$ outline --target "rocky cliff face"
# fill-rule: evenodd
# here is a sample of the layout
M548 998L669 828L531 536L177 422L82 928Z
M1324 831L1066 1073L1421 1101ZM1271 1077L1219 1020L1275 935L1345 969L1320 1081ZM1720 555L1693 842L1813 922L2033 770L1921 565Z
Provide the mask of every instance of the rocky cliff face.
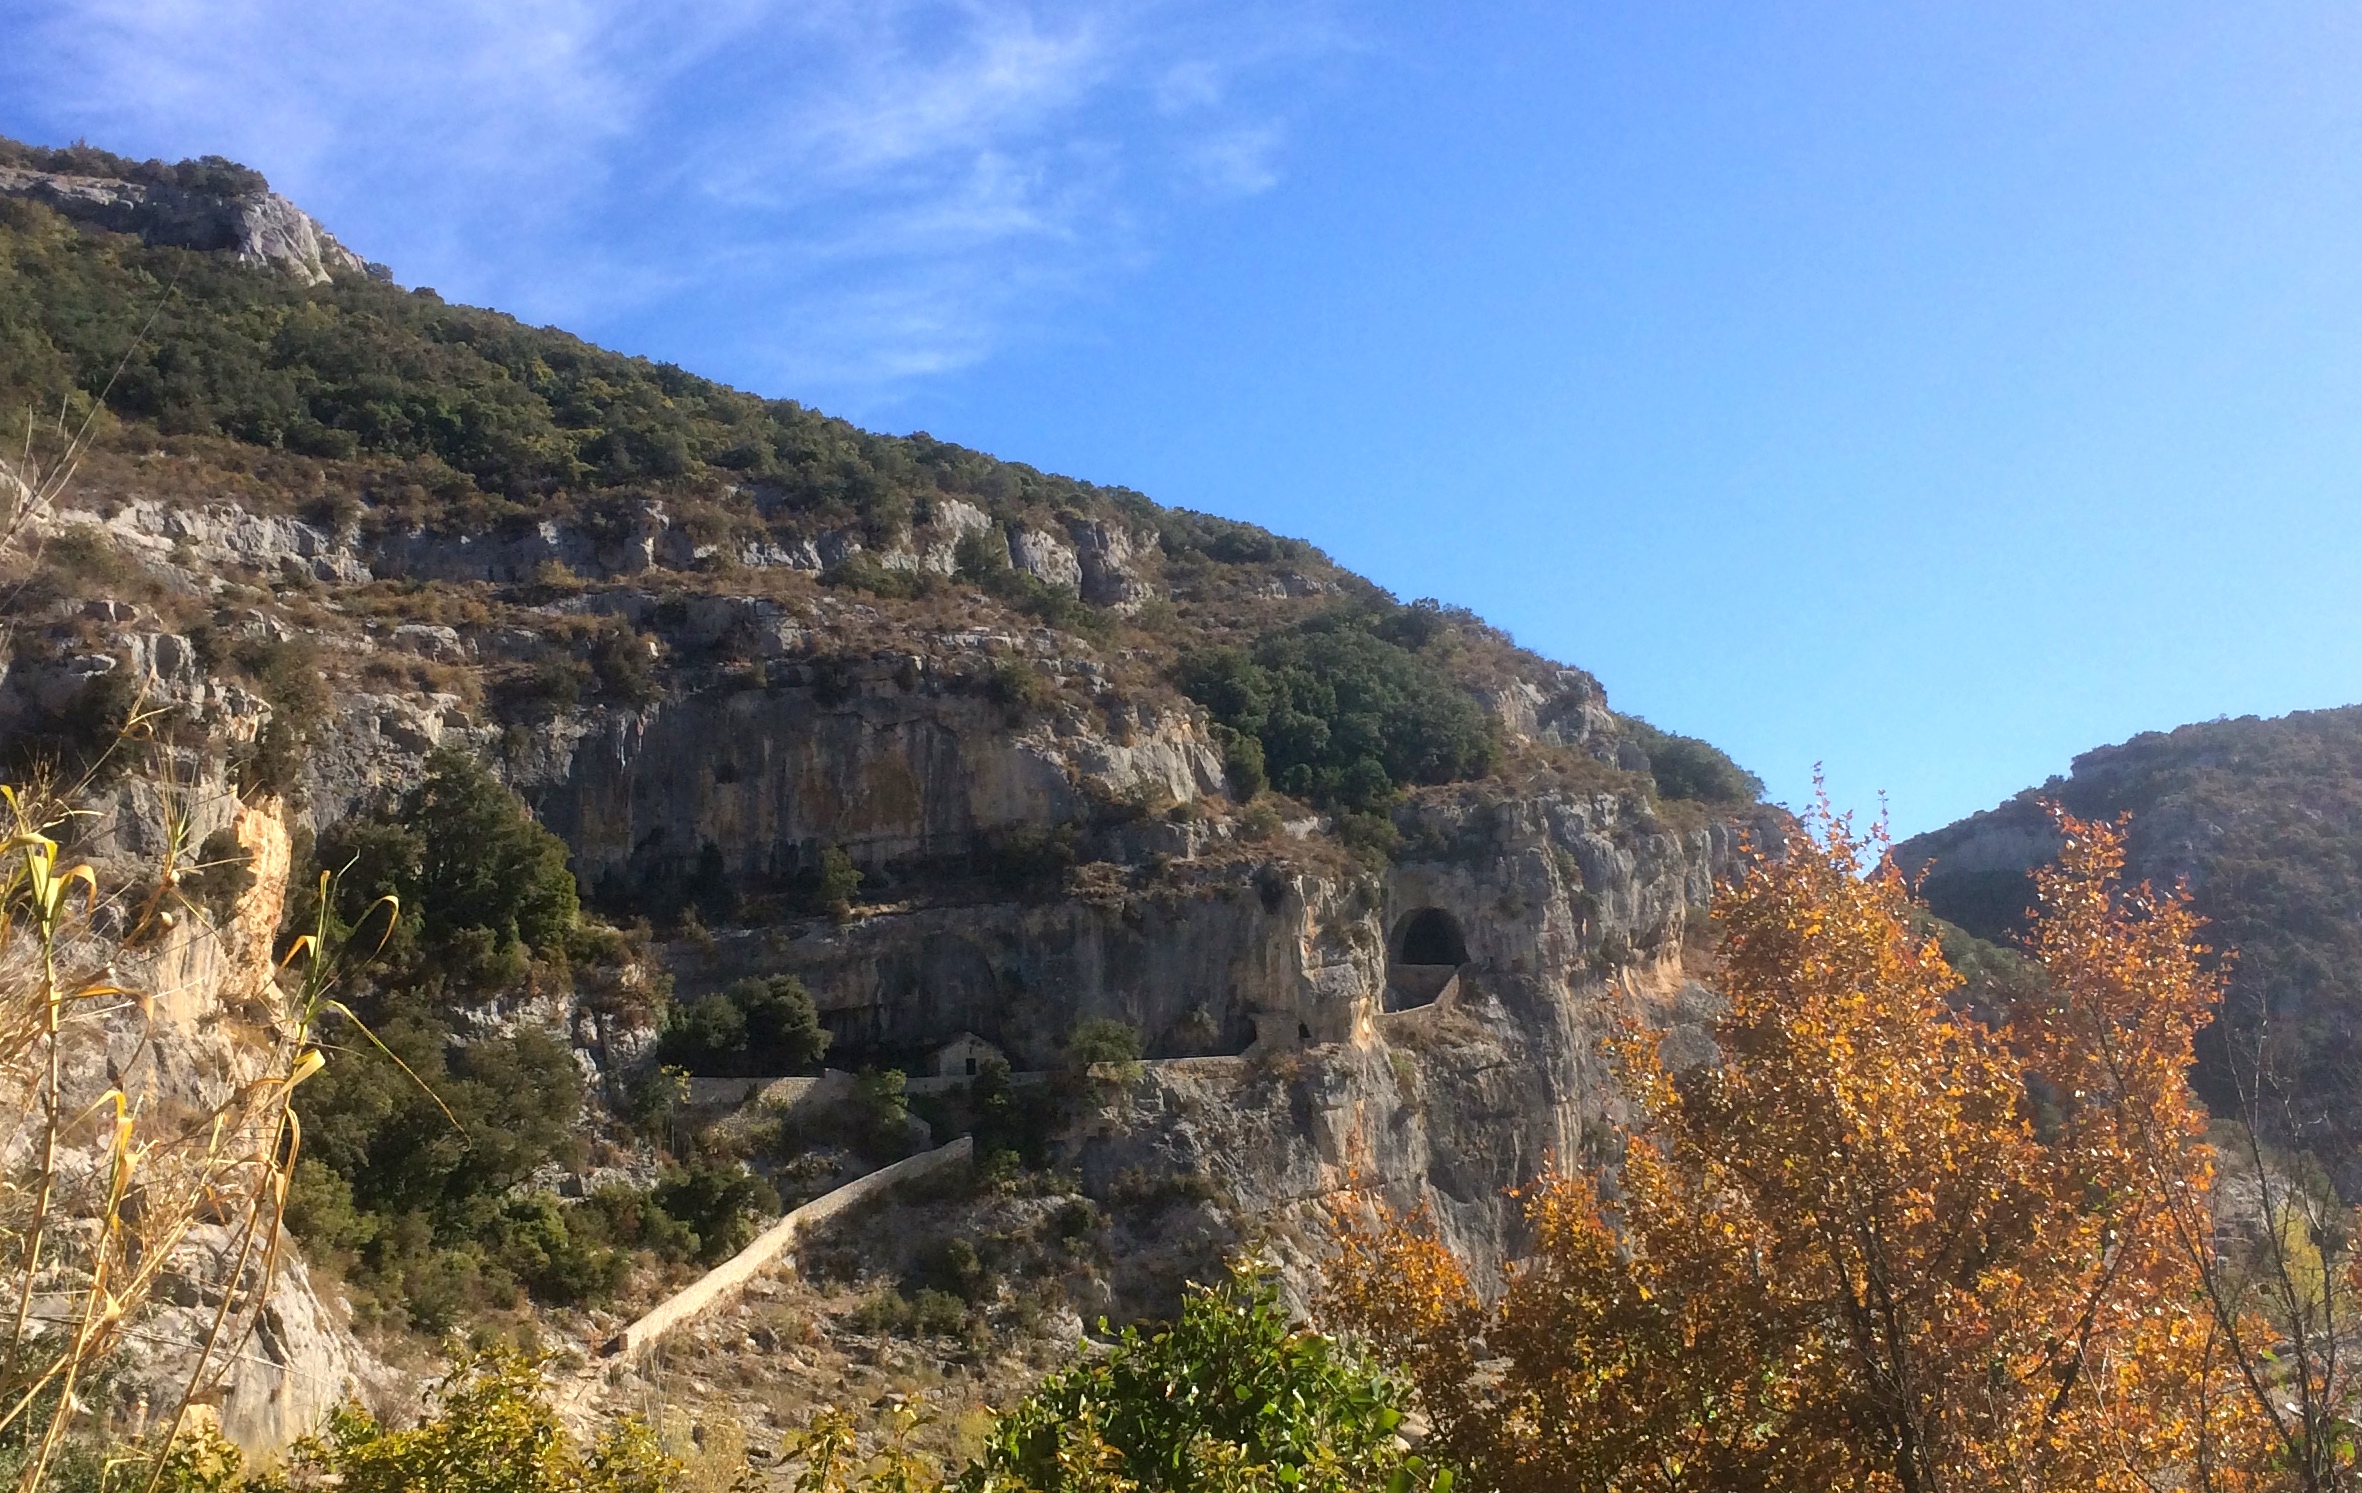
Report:
M272 951L289 878L290 845L280 804L241 805L216 777L182 783L145 782L117 797L110 820L85 842L109 887L137 886L154 861L120 853L152 835L158 816L184 813L233 835L248 853L250 884L215 916L193 911L122 937L126 903L119 893L61 959L68 968L98 960L131 999L76 1003L63 1026L63 1113L114 1114L117 1094L139 1150L128 1172L137 1192L127 1223L164 1262L123 1332L110 1408L136 1422L169 1414L190 1388L227 1437L254 1454L268 1454L316 1427L333 1407L361 1397L383 1403L408 1392L402 1378L357 1344L342 1309L318 1292L291 1239L270 1244L275 1215L265 1206L259 1233L247 1228L247 1206L262 1184L257 1156L276 1122L256 1119L256 1097L272 1089L272 1037L289 1019L285 995L274 986ZM112 1175L103 1127L68 1130L57 1176L60 1206L72 1216L88 1207L85 1183ZM20 1115L3 1155L10 1168L28 1165L25 1094L11 1093L9 1107ZM63 1316L72 1298L47 1276L32 1313L38 1325ZM2 1083L15 1086L24 1076L12 1064Z
M308 284L325 284L337 270L365 274L367 265L291 201L266 189L234 194L0 165L0 196L36 201L73 221L108 231L135 235L151 244L231 253L244 262L280 268Z
M717 592L684 598L624 585L544 604L551 615L632 622L664 686L642 707L585 704L499 727L453 692L340 689L315 733L302 784L309 815L322 827L382 789L412 780L434 745L463 743L492 756L570 847L586 890L622 906L719 894L726 905L777 906L836 847L871 877L866 911L848 924L787 909L667 947L685 996L751 973L797 973L813 991L848 1063L865 1056L923 1072L933 1049L964 1030L1000 1047L1019 1068L1047 1066L1078 1020L1114 1017L1144 1033L1151 1081L1086 1153L1093 1172L1141 1166L1214 1171L1246 1214L1294 1218L1353 1180L1433 1204L1476 1258L1498 1262L1515 1244L1503 1192L1552 1158L1579 1159L1611 1100L1594 1049L1619 981L1678 982L1685 927L1730 839L1717 824L1677 825L1629 794L1497 783L1420 791L1395 815L1403 846L1382 868L1343 854L1312 820L1253 829L1227 800L1219 752L1195 707L1115 683L1116 669L1052 630L905 629L866 654L836 651L869 609L823 592L791 600ZM249 685L207 674L194 641L136 607L72 619L96 636L64 673L18 668L0 699L25 717L66 684L123 672L149 701L186 707L227 742L253 739L272 709ZM134 504L59 520L97 525L158 565L238 563L351 583L383 559L356 538L224 507L194 512ZM352 625L313 634L328 658L472 662L548 653L554 631L505 623ZM1595 682L1574 671L1502 687L1496 708L1515 738L1577 742L1613 729ZM138 788L126 786L118 842L139 849ZM992 686L1012 669L1041 693L1016 706ZM1448 953L1404 950L1422 919ZM405 560L445 569L456 563L401 540ZM1061 853L1048 869L1022 861L1051 837Z
M1250 991L1259 1041L1242 1057L1147 1065L1146 1077L1095 1128L1080 1150L1086 1179L1106 1186L1132 1167L1153 1175L1204 1173L1297 1262L1316 1257L1324 1207L1349 1193L1382 1194L1398 1207L1424 1206L1480 1275L1493 1275L1521 1246L1520 1220L1508 1192L1549 1166L1598 1164L1617 1100L1598 1045L1633 999L1681 986L1687 914L1710 894L1712 866L1731 846L1718 828L1680 830L1625 805L1563 793L1494 801L1477 794L1437 793L1406 814L1442 844L1367 881L1294 880L1269 915L1290 934L1288 951ZM1439 993L1408 944L1441 930L1462 956Z

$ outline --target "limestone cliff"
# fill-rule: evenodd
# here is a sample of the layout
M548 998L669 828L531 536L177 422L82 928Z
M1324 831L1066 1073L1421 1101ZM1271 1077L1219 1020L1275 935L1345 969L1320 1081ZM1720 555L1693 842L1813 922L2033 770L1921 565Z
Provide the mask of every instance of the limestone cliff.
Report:
M263 189L225 192L0 165L0 196L39 202L73 221L114 232L137 235L148 243L231 253L244 262L281 268L306 283L325 284L335 271L366 272L366 264L287 198Z
M863 655L832 651L874 620L822 591L794 602L722 593L679 599L628 587L544 604L554 616L623 618L642 627L665 687L637 709L593 703L498 727L454 693L342 689L314 734L302 795L318 825L411 778L431 746L466 742L495 758L570 847L585 890L622 908L718 895L750 920L665 946L684 998L749 973L795 972L816 994L842 1057L925 1069L934 1048L963 1031L981 1035L1021 1068L1047 1066L1077 1020L1114 1017L1144 1033L1151 1082L1084 1154L1093 1173L1141 1165L1213 1171L1247 1213L1292 1218L1352 1177L1434 1205L1475 1257L1496 1262L1515 1247L1504 1193L1552 1157L1579 1158L1611 1101L1594 1050L1621 980L1678 981L1684 933L1731 841L1719 821L1670 819L1641 795L1532 780L1419 790L1395 812L1401 846L1383 866L1342 854L1313 817L1275 835L1227 801L1220 756L1197 708L1118 686L1092 650L1047 629L916 628ZM143 699L184 705L230 740L251 739L272 709L250 687L204 673L194 644L127 607L76 669L136 675ZM551 649L550 633L503 622L473 627L354 628L316 638L336 653L471 661ZM1518 740L1605 737L1615 726L1587 675L1544 676L1503 691ZM178 527L208 547L251 534L257 560L295 559L350 575L363 557L304 528L219 513ZM830 847L846 850L876 888L849 924L795 910L787 894ZM1048 832L1065 834L1066 864L1044 883L1007 868L1009 855ZM1046 702L1016 710L990 690L995 664L1038 680ZM0 701L29 716L56 675L20 668ZM151 507L127 506L98 523L133 546L156 525ZM1418 925L1439 953L1404 950ZM116 832L136 849L136 812Z

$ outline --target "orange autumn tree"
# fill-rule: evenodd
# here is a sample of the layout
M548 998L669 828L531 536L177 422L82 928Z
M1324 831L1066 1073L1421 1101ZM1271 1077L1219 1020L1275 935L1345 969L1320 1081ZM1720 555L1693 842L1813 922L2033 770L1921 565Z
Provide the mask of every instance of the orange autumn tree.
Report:
M2267 1486L2268 1431L2222 1340L2231 1319L2208 1304L2188 1221L2204 1214L2213 1163L2186 1079L2193 1041L2218 996L2182 900L2121 886L2121 831L2057 814L2065 850L2038 882L2036 952L2050 987L2038 1004L2003 1014L1970 1010L1934 941L1913 934L1910 890L1883 850L1825 808L1719 892L1722 1063L1676 1077L1645 1032L1626 1030L1614 1054L1637 1116L1612 1179L1550 1174L1525 1192L1533 1249L1489 1304L1421 1218L1339 1211L1327 1306L1412 1373L1441 1455L1497 1490L1870 1489L1915 1492Z

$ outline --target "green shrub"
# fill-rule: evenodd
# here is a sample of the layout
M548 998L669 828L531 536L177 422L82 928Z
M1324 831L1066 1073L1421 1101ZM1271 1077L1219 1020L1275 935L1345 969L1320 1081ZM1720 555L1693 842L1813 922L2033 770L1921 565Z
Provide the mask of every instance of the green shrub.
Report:
M1112 1018L1089 1018L1078 1023L1068 1035L1064 1053L1064 1065L1077 1074L1099 1064L1127 1067L1138 1064L1143 1054L1142 1034L1136 1025Z
M616 700L634 708L644 707L660 698L662 691L654 679L648 640L628 626L601 633L591 648L590 667L601 689Z
M157 159L135 160L80 142L66 147L46 148L0 138L0 163L37 171L86 176L110 177L144 184L168 186L191 192L233 197L255 195L269 190L262 173L214 154L170 164Z
M322 866L343 868L337 880L338 914L348 926L362 924L382 896L400 900L400 921L385 950L388 971L396 985L436 980L463 993L484 993L516 983L532 953L562 951L580 924L579 895L564 842L538 825L515 795L466 753L443 747L428 757L423 778L410 792L332 827L317 850Z
M536 1192L508 1200L485 1232L484 1244L498 1266L523 1284L537 1300L558 1305L575 1305L606 1300L619 1288L629 1268L628 1253L596 1238L598 1218L579 1204L568 1205L549 1192Z
M335 1017L327 1033L337 1055L296 1093L307 1153L298 1163L288 1207L288 1226L307 1245L347 1256L355 1293L425 1332L440 1334L481 1306L502 1304L520 1289L557 1303L600 1299L619 1283L624 1262L605 1253L599 1229L578 1237L572 1225L580 1205L562 1205L548 1193L517 1192L540 1167L576 1161L582 1090L579 1072L565 1043L536 1028L459 1043L438 1019L411 1007L392 1006L371 1027L391 1055Z
M379 1229L379 1217L356 1206L350 1179L317 1159L309 1156L300 1159L291 1178L285 1216L286 1227L315 1250L338 1251L356 1250L374 1238Z
M1659 797L1728 806L1741 806L1758 802L1765 788L1760 779L1742 769L1719 749L1699 739L1664 732L1637 717L1625 717L1625 736L1647 753L1651 775Z
M821 1023L809 992L794 976L782 975L739 980L722 991L672 1010L659 1043L660 1060L701 1076L771 1076L803 1073L817 1064L832 1040Z
M1302 563L1318 553L1303 541L1282 537L1246 523L1185 509L1159 509L1152 514L1163 550L1170 557L1201 556L1222 564Z
M967 1303L959 1296L946 1291L924 1287L912 1301L912 1332L924 1336L955 1336L962 1332L968 1321Z
M819 876L819 893L822 904L831 914L841 920L850 916L853 900L864 880L863 874L854 866L847 852L840 847L831 846L823 851Z
M991 1291L990 1277L974 1244L964 1237L953 1237L938 1242L922 1251L917 1262L915 1276L923 1291L930 1289L952 1296L965 1303L974 1304L987 1298Z
M1348 811L1340 811L1335 820L1335 831L1341 843L1366 861L1381 864L1392 858L1402 845L1402 836L1392 820L1384 814Z
M1144 1490L1230 1490L1290 1488L1319 1493L1388 1489L1448 1493L1452 1476L1404 1452L1396 1436L1408 1409L1408 1388L1347 1345L1290 1324L1274 1280L1260 1269L1239 1265L1216 1287L1191 1287L1178 1322L1152 1335L1127 1327L1107 1352L1051 1377L997 1421L984 1450L959 1481L967 1493L1010 1487L1053 1489L1071 1486L1068 1469L1086 1464Z
M751 1242L757 1231L756 1218L778 1212L781 1201L769 1184L737 1164L698 1159L684 1167L667 1170L650 1199L668 1217L678 1221L695 1236L694 1259L709 1266L729 1258Z
M1248 803L1269 788L1269 780L1263 743L1256 735L1218 723L1215 728L1216 739L1222 749L1226 780L1231 798L1240 803Z
M958 578L1049 625L1092 638L1104 639L1113 635L1113 625L1108 615L1082 601L1075 592L1048 584L1011 564L1006 539L1001 533L971 533L963 537L955 551Z
M657 1202L653 1191L610 1184L596 1189L584 1202L574 1227L588 1238L622 1248L647 1250L666 1262L681 1262L695 1257L702 1243L694 1227L672 1216Z
M913 1139L908 1121L909 1107L905 1075L901 1070L864 1068L856 1077L850 1116L854 1148L873 1161L895 1161L912 1153Z
M138 567L109 537L105 530L89 524L77 523L65 526L40 546L39 557L64 577L90 588L101 589L125 584L138 576Z
M557 1418L538 1361L513 1349L495 1346L467 1357L434 1391L435 1414L408 1430L388 1430L355 1404L332 1413L325 1434L299 1442L288 1459L302 1486L331 1485L343 1493L664 1493L679 1472L644 1423L630 1416L611 1424L586 1455L573 1446Z
M1037 1170L1049 1164L1052 1138L1065 1120L1059 1095L1046 1085L1035 1084L1020 1088L1011 1083L1009 1064L1000 1057L987 1057L980 1063L977 1077L967 1086L966 1107L976 1155L987 1157L1012 1155L1022 1167Z
M891 1286L866 1299L848 1315L847 1322L857 1331L908 1337L921 1336L945 1337L963 1334L969 1319L968 1305L959 1296L932 1288L924 1288L909 1297Z
M998 529L971 530L962 534L954 549L955 574L960 580L981 586L988 586L994 577L1012 568L1006 538Z
M1040 672L1025 657L997 658L985 674L985 693L990 698L1008 709L1020 721L1039 708L1049 697L1049 688Z
M1219 649L1189 655L1180 662L1177 683L1239 738L1252 738L1260 747L1260 761L1241 744L1225 753L1236 793L1264 778L1284 792L1328 806L1367 811L1383 806L1402 786L1447 782L1480 776L1490 770L1497 748L1489 715L1456 683L1432 651L1449 629L1417 607L1346 610L1266 635L1249 650Z
M909 599L925 594L932 584L940 584L939 578L928 571L888 567L867 551L858 551L822 574L824 584L891 599Z

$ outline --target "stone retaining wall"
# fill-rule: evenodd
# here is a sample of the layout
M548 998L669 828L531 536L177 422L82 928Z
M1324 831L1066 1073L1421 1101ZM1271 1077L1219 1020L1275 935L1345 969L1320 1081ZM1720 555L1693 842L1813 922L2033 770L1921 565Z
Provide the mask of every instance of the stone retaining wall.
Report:
M787 1213L737 1254L630 1325L601 1348L602 1360L629 1362L641 1357L656 1340L721 1304L785 1254L799 1234L892 1186L970 1159L973 1138L963 1136L937 1149L909 1157L855 1180Z

